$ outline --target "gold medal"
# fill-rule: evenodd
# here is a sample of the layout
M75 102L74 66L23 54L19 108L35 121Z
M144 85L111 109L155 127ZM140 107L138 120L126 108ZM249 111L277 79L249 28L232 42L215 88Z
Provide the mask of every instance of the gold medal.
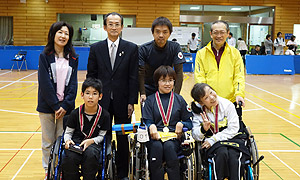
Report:
M169 132L169 128L168 127L164 127L163 130L164 133L168 133Z

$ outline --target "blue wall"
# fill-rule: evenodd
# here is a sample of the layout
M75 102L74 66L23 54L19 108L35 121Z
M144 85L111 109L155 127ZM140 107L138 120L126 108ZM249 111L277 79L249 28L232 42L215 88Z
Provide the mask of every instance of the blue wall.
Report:
M40 53L44 50L44 46L0 46L0 56L1 60L0 67L2 69L11 69L13 62L11 61L18 52L18 51L23 50L27 51L27 57L26 55L28 69L38 69L38 62ZM87 69L87 65L89 52L89 47L75 47L76 52L79 56L79 65L78 69L81 70L85 70ZM24 64L22 68L22 69L25 68ZM16 68L16 67L17 66L13 67Z
M298 56L283 55L246 55L246 66L247 74L264 74L268 75L275 74L295 74L295 72L299 72L300 71L299 66L295 66L295 63L298 58Z

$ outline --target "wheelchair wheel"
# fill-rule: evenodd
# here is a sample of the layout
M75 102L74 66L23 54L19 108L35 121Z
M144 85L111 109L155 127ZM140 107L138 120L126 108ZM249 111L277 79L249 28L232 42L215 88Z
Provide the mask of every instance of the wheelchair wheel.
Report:
M194 172L193 159L193 155L189 155L191 156L185 157L184 158L182 161L184 167L183 169L182 176L182 180L194 180Z
M48 166L47 179L50 180L60 180L62 179L62 175L61 160L62 148L61 150L62 142L62 136L59 136L52 147L50 153L49 161Z
M257 146L253 136L251 137L250 138L250 143L251 149L250 149L252 164L252 166L258 161L259 157ZM252 167L253 171L253 177L254 175L253 179L255 180L258 180L259 178L259 163L257 163L256 166Z
M195 142L194 155L194 165L195 169L194 172L194 176L195 180L200 180L202 179L203 171L202 159L200 150L201 148L201 144L199 142Z
M110 158L108 170L109 174L109 179L112 180L117 180L117 174L116 159L116 148L115 141L112 141L111 150L111 156Z
M149 169L148 154L145 144L138 142L137 141L135 149L134 147L134 151L133 162L134 162L133 167L135 167L134 171L133 172L133 179L136 180L149 180L150 178L149 173Z

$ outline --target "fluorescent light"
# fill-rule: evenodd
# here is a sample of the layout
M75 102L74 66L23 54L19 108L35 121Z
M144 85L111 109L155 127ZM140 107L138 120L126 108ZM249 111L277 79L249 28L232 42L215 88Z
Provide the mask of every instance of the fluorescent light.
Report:
M193 6L195 7L190 7L190 10L199 10L200 8L200 6Z
M241 8L231 8L232 11L237 11L241 10Z

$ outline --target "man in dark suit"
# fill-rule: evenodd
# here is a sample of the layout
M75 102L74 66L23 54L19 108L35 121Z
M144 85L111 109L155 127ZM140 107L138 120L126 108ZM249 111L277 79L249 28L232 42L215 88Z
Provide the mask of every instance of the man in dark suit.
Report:
M103 99L99 102L101 106L109 112L111 120L114 119L115 124L125 124L131 122L131 118L134 108L134 104L137 104L138 98L138 49L137 45L122 39L119 36L123 28L123 18L120 14L113 12L104 16L104 30L107 31L108 38L104 40L91 45L88 61L87 73L87 77L92 77L100 79L103 84ZM117 137L117 166L118 178L128 180L128 161L129 149L127 136L119 135Z

